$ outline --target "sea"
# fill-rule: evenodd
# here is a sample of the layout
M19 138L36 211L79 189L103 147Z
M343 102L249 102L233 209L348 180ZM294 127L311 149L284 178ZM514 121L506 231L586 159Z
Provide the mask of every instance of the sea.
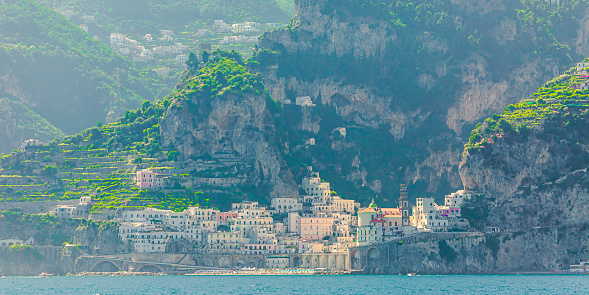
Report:
M472 275L366 276L357 276L152 276L100 277L0 277L0 294L314 294L445 294L589 294L589 275Z

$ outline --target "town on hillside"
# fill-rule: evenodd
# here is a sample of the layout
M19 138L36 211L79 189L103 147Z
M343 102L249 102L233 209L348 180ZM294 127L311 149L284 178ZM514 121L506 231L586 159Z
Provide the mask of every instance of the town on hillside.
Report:
M77 12L67 9L56 9L57 12L78 25L79 28L94 38L108 45L116 52L128 58L134 62L152 66L156 74L163 77L180 70L186 69L186 62L188 58L188 52L202 53L204 51L211 51L217 48L225 50L236 50L246 57L250 55L262 33L286 26L281 23L261 23L255 22L248 18L241 22L229 23L221 19L214 20L212 24L196 24L189 30L179 33L169 29L163 29L140 36L135 37L126 35L120 32L111 32L109 36L104 36L92 29L103 20L94 15Z
M361 208L359 203L336 195L329 183L321 179L318 172L309 171L309 176L302 179L301 187L306 195L298 197L280 197L271 199L269 208L260 206L258 202L246 201L232 204L231 210L224 212L216 209L196 206L180 212L150 208L133 210L120 209L111 217L119 223L119 239L129 245L133 253L149 254L166 253L199 253L205 255L256 255L264 257L265 261L255 266L276 269L303 267L310 269L322 268L337 271L347 271L351 269L350 250L356 247L384 243L424 232L445 232L449 230L468 228L468 222L461 218L461 206L464 200L471 198L472 193L461 191L447 195L443 205L438 205L433 198L417 198L414 205L410 203L405 184L400 187L399 207L395 208L382 208L373 201L367 208ZM165 186L167 175L153 169L143 169L137 171L134 177L135 184L141 189L156 190ZM50 213L59 218L87 217L92 204L92 197L82 197L77 205L64 205L53 208ZM292 257L322 255L325 259L304 259L300 262Z

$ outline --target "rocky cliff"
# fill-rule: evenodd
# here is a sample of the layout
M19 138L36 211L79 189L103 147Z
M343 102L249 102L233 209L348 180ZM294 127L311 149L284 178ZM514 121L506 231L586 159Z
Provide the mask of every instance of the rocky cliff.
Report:
M470 204L481 209L473 216L479 216L487 225L518 228L541 226L573 225L589 221L589 211L582 205L589 201L588 179L586 173L589 166L589 134L587 130L589 120L587 109L587 95L585 90L577 90L577 85L585 79L583 74L573 69L547 83L535 94L517 104L508 106L503 113L487 119L473 131L460 165L460 174L466 188L483 193Z
M544 81L555 75L586 50L586 25L579 25L585 15L585 5L556 7L542 6L532 7L518 1L508 4L501 1L454 1L442 5L434 1L418 9L402 1L385 1L381 4L326 0L315 1L301 0L295 3L295 16L289 29L268 33L261 39L252 69L260 71L272 98L281 102L295 101L296 97L310 96L317 107L304 107L302 111L285 104L284 109L288 130L299 140L314 138L319 147L286 151L303 160L303 164L316 166L331 178L333 183L360 199L367 200L377 193L384 201L394 202L396 184L410 182L410 190L439 194L463 187L457 170L465 136L475 123L528 95ZM548 37L530 27L528 17L516 13L517 8L551 20L549 14L555 10L570 16L565 24L555 25L549 24ZM557 38L563 47L556 48L540 40ZM347 128L347 137L334 137L334 129Z
M505 233L459 235L443 238L434 235L406 241L356 249L357 255L351 259L359 268L370 274L400 274L410 273L433 274L478 274L501 273L541 272L550 273L556 270L568 269L570 265L585 261L589 253L586 248L588 228L587 224L580 226L545 228Z
M113 222L96 222L83 219L59 219L46 215L23 215L16 212L4 211L0 217L0 240L16 239L21 240L32 247L9 247L5 245L0 245L0 268L5 270L5 275L21 275L29 276L38 275L42 272L65 274L72 271L77 258L83 254L98 255L102 254L123 253L130 251L129 246L120 241L118 234L118 225Z
M276 103L267 96L261 84L261 77L253 75L245 70L238 62L214 55L207 67L201 71L208 71L205 76L200 70L193 69L176 92L160 126L160 130L163 146L170 146L181 155L183 160L179 167L189 170L195 176L206 178L230 178L237 179L239 186L252 192L270 193L271 196L286 195L298 195L298 189L292 176L282 158L275 138L276 134L275 119L272 110L276 108ZM212 160L220 160L214 165L199 169L199 165ZM214 83L208 82L208 78L215 78Z

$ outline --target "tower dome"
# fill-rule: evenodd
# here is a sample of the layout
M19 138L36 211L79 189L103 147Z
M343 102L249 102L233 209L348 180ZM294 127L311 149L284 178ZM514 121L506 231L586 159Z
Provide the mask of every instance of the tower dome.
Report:
M377 208L378 207L375 203L374 199L372 199L372 201L370 205L369 204L369 208Z

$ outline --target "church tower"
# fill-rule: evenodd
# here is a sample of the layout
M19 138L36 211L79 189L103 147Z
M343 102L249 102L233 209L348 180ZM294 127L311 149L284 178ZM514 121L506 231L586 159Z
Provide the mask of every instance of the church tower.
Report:
M399 205L398 205L402 215L402 225L405 226L409 226L410 213L409 212L410 208L408 199L407 194L407 187L405 184L401 184L400 187L400 192Z

